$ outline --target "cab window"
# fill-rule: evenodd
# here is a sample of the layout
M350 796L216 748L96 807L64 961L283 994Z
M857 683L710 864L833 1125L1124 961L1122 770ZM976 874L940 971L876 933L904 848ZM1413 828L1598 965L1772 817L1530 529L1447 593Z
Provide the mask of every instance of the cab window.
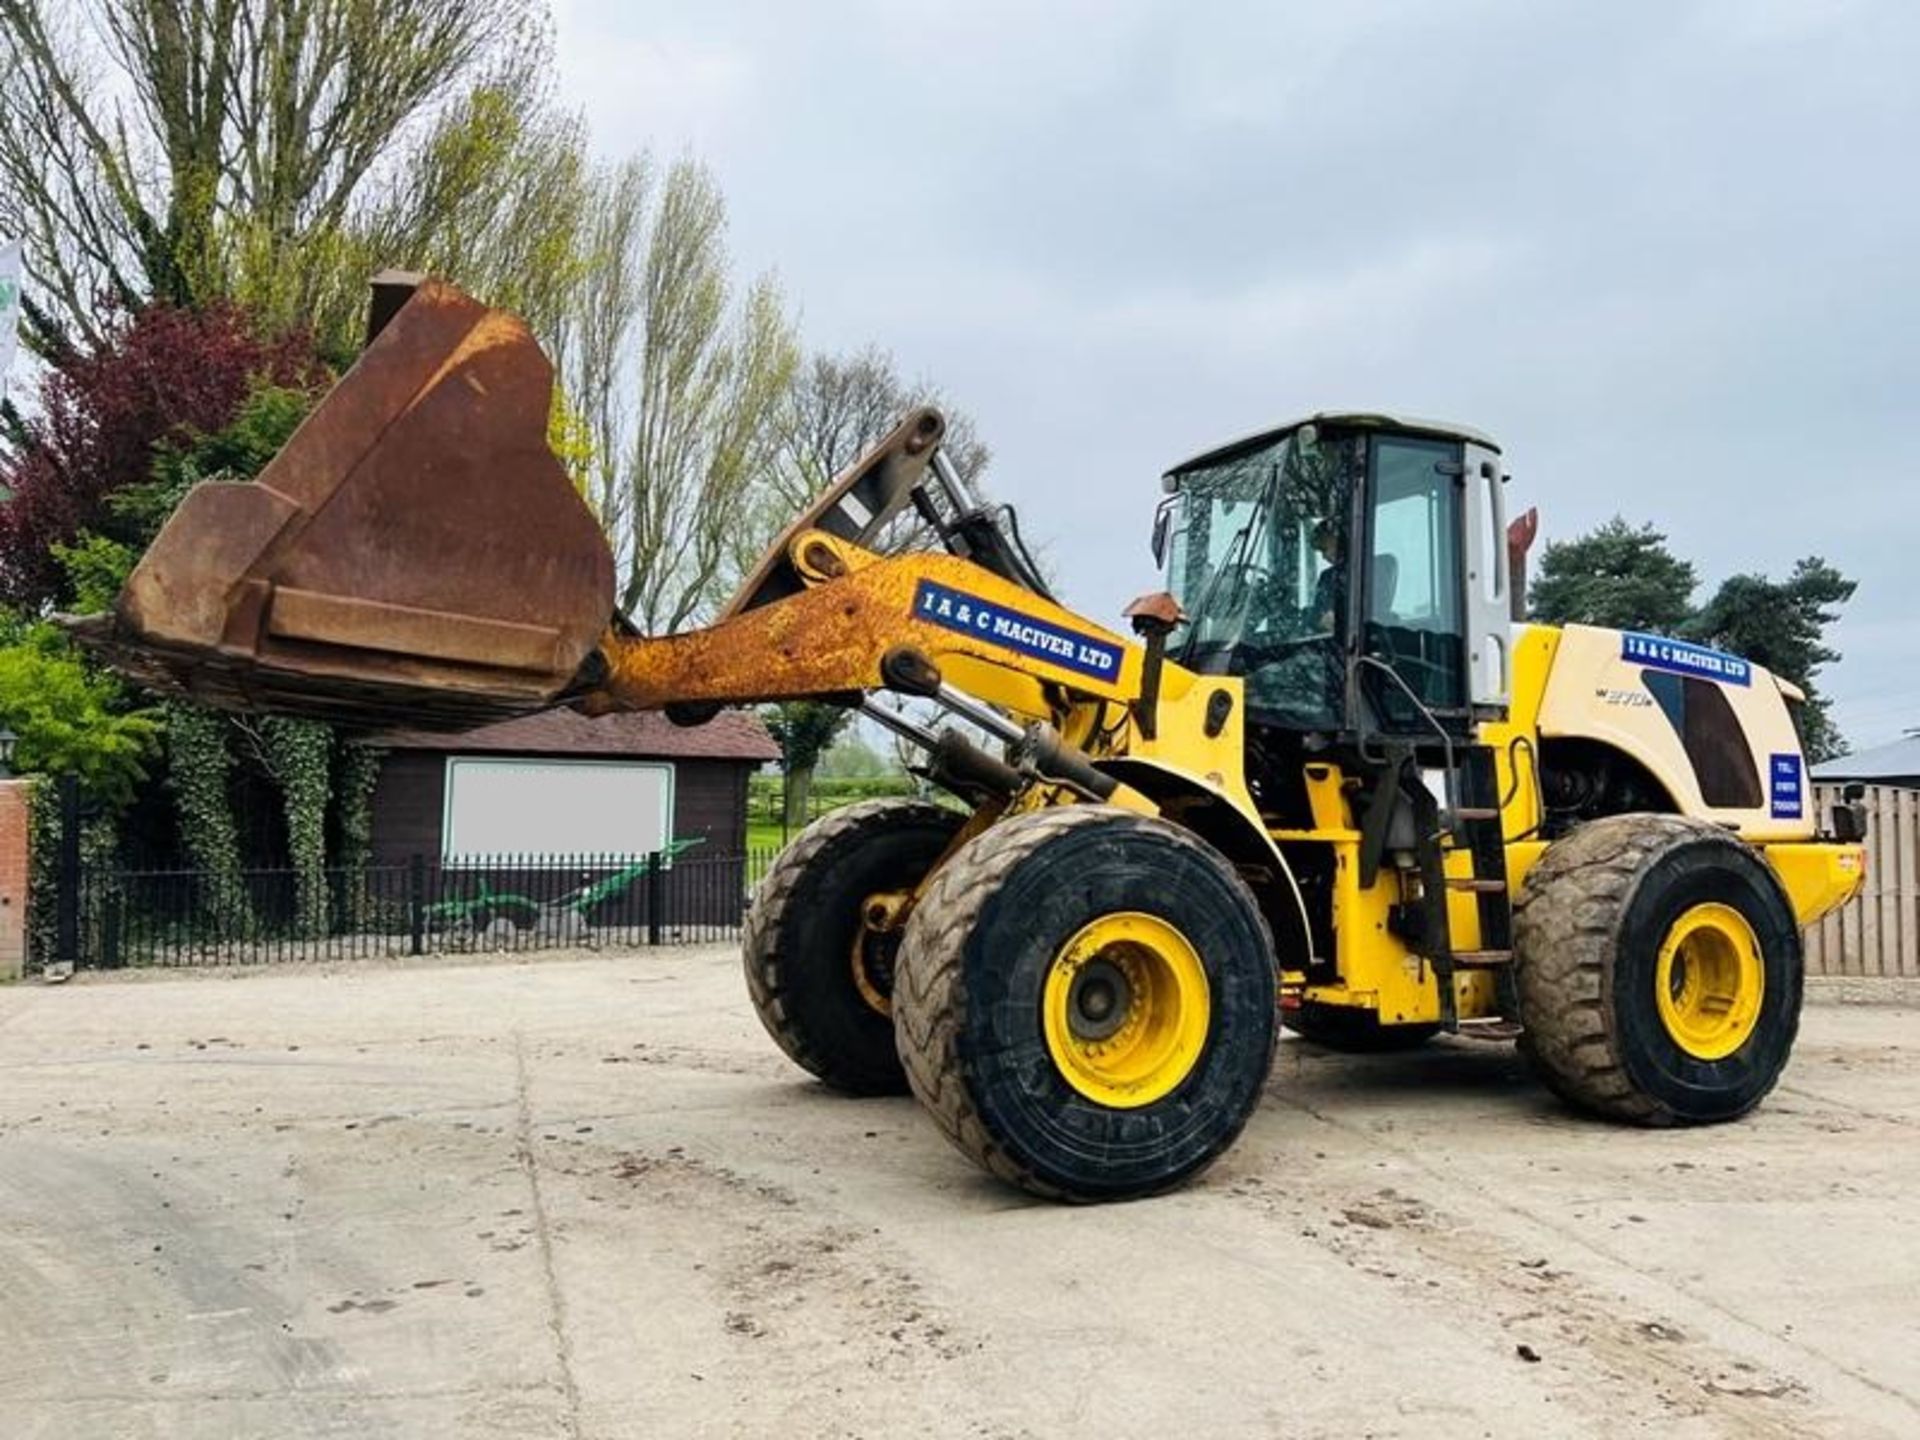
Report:
M1459 443L1381 434L1371 444L1372 504L1368 530L1370 554L1361 651L1393 669L1426 708L1451 711L1465 705L1464 689L1459 466ZM1392 681L1374 671L1365 687L1382 722L1395 729L1415 729L1425 722Z

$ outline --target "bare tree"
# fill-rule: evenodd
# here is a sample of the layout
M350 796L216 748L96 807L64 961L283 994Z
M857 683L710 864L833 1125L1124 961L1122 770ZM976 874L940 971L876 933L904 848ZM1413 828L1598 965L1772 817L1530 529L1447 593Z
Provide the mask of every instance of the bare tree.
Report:
M825 489L832 479L896 426L908 411L923 404L939 405L949 426L943 448L964 480L973 481L986 469L991 455L968 416L947 406L937 388L926 382L904 383L891 353L871 345L842 355L815 354L800 368L781 414L778 459L758 497L753 523L736 528L734 571L744 574L773 536ZM852 720L852 712L816 701L789 701L765 708L763 717L782 747L788 824L802 823L816 763ZM924 546L930 539L917 515L908 511L876 539L879 548L890 551ZM902 768L919 763L918 753L894 740Z
M843 355L821 354L811 356L797 374L782 426L781 463L773 479L777 497L791 510L803 509L835 476L896 425L907 411L921 405L937 405L945 412L949 430L943 448L963 478L971 481L985 470L992 457L969 416L951 408L938 388L925 380L909 384L901 379L891 353L871 345Z
M735 527L732 569L736 577L749 571L772 538L873 444L890 432L909 411L924 404L941 407L949 427L942 448L964 480L972 482L985 471L992 457L969 415L950 406L939 388L925 380L909 383L901 379L893 356L876 345L841 354L815 353L800 366L781 412L778 459L745 522ZM877 548L889 552L926 546L931 538L916 512L907 512L876 539Z

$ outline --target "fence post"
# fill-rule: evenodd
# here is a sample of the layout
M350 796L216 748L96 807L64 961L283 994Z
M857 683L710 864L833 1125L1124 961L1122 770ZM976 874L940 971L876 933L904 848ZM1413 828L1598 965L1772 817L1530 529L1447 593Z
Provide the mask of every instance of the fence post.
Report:
M409 937L409 953L416 956L424 954L426 872L424 855L415 852L410 858L408 905Z
M122 907L121 898L116 887L110 882L102 897L101 936L101 950L100 963L103 968L118 968L123 962L121 951L121 927Z
M647 857L646 883L647 903L648 944L657 947L663 943L664 882L663 853L656 850Z
M77 775L66 773L58 781L61 824L59 847L56 911L56 960L77 965L80 961L81 865L81 836L82 812L80 788Z

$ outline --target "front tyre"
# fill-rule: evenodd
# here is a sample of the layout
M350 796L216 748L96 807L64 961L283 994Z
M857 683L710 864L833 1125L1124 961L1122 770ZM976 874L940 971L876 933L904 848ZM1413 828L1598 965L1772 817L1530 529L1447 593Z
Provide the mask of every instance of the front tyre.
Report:
M1072 805L1005 819L964 845L940 870L907 923L894 992L895 1037L913 1089L953 1144L989 1171L1033 1193L1077 1202L1122 1199L1169 1189L1199 1172L1235 1141L1256 1106L1271 1065L1276 1033L1276 973L1268 930L1248 887L1216 851L1169 822L1104 805Z
M871 896L915 888L952 842L967 817L928 802L886 797L833 810L809 826L778 857L756 891L743 934L743 965L754 1010L771 1036L792 1060L833 1088L855 1095L901 1093L906 1089L889 1012L898 932L872 932L861 918Z
M1798 921L1775 875L1757 852L1715 825L1682 817L1636 813L1591 821L1550 846L1523 883L1515 911L1516 975L1524 1030L1520 1045L1551 1089L1573 1105L1613 1118L1651 1126L1736 1119L1759 1103L1777 1082L1796 1036L1803 994L1803 954Z

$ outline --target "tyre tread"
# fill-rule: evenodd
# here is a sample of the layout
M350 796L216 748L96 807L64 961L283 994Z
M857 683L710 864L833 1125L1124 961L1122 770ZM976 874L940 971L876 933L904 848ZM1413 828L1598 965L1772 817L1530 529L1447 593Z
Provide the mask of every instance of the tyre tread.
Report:
M1170 840L1203 854L1243 891L1251 915L1261 915L1256 901L1234 869L1191 833L1167 821L1106 805L1071 803L1002 820L967 843L943 866L910 918L896 973L896 1041L911 1089L948 1140L991 1174L1034 1195L1059 1201L1082 1202L1098 1197L1077 1194L1045 1181L996 1142L972 1102L959 1044L966 998L962 962L967 940L988 904L1017 867L1041 847L1072 829L1128 821L1162 830ZM1169 1183L1168 1189L1183 1182L1213 1158Z
M1744 844L1717 825L1688 817L1660 814L1632 814L1595 819L1550 845L1526 877L1515 907L1516 973L1524 1030L1519 1044L1549 1089L1564 1102L1603 1116L1645 1126L1671 1126L1683 1118L1633 1084L1622 1059L1608 996L1609 974L1619 925L1641 877L1668 850L1705 841L1746 850Z
M898 1078L878 1076L819 1046L796 1021L786 1004L787 938L806 921L806 883L844 852L866 843L877 831L949 822L957 826L963 818L933 802L883 796L839 808L814 821L778 855L751 899L742 933L743 967L752 1006L770 1035L789 1058L830 1086L856 1093L897 1093L903 1088Z

